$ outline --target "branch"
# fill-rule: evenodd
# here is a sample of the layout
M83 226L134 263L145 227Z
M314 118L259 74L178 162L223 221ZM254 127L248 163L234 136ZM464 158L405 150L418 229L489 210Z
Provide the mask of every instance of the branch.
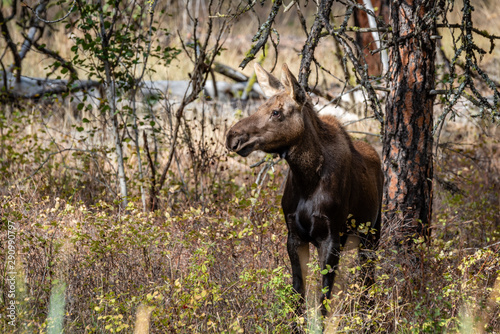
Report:
M488 31L484 30L480 30L476 28L472 27L471 26L471 31L485 38L492 40L496 39L500 39L500 36L489 34ZM463 30L464 28L462 24L437 24L436 27L441 28L462 29Z
M149 148L147 136L146 131L143 131L143 135L144 145L149 164L151 169L150 186L150 207L151 211L155 211L158 207L158 201L156 193L156 169L151 156Z
M23 60L27 54L31 47L32 43L35 39L35 36L38 29L43 30L37 24L37 20L31 20L31 26L28 32L28 38L25 38L20 50L19 55L21 60ZM38 20L40 14L45 13L47 4L48 4L48 0L44 0L39 2L34 11L30 8L34 13ZM41 33L37 40L41 38Z
M343 28L332 28L333 33L334 32L341 32L346 31L350 32L363 33L371 33L375 32L382 33L392 32L392 28L390 26L388 27L367 28L363 28L355 26L351 26L347 27L347 26ZM322 32L319 37L321 38L324 37L330 36L330 32Z
M376 95L375 90L369 79L367 72L367 66L360 63L354 54L352 48L346 40L350 41L356 48L357 44L352 39L343 32L345 28L350 15L353 11L353 7L349 7L347 10L346 16L339 31L335 31L329 22L328 17L321 16L324 26L330 35L341 44L350 60L356 69L355 74L356 74L358 83L365 87L367 93L373 110L376 117L379 122L383 123L383 113L378 99ZM361 53L359 49L357 53Z
M377 23L376 18L374 14L375 11L373 6L371 0L363 0L363 1L368 10L369 8L369 13L367 12L367 16L370 28L377 29ZM388 54L386 50L383 50L380 55L380 59L383 67L382 76L384 76L388 71L389 65ZM372 37L378 49L382 48L382 38L377 30L372 33Z
M263 23L254 37L253 36L252 42L256 42L248 52L244 59L240 64L239 67L244 68L249 62L255 58L255 56L262 48L266 43L269 37L271 30L273 24L276 16L279 10L282 5L282 0L275 0L274 2L267 20Z
M375 136L381 138L382 138L382 135L380 134L376 134L368 132L359 131L351 130L345 130L349 133L362 134L366 135Z
M308 90L308 81L310 73L311 72L310 67L314 59L314 52L319 42L319 36L324 25L321 18L329 17L331 10L333 0L322 0L319 6L318 13L316 17L310 32L302 50L302 59L300 67L299 76L298 80L302 87Z
M12 3L12 11L11 15L10 15L7 17L5 22L7 22L14 18L17 13L17 0L14 0ZM0 8L2 7L0 4Z
M70 148L65 148L67 149L62 149L56 152L49 153L46 159L40 164L36 170L24 179L24 181L31 178L37 174L45 165L52 157L58 154L60 154L67 151L81 151L81 150Z
M62 67L67 69L71 74L71 78L74 79L78 79L78 74L74 67L73 67L72 63L66 60L57 53L54 51L50 50L39 44L35 41L30 40L30 41L37 50L47 55L60 62ZM25 39L29 40L29 37L25 35Z
M14 66L17 74L16 75L16 81L19 81L21 76L21 58L17 49L17 47L15 43L14 43L12 39L6 23L8 22L9 18L5 19L1 10L0 11L0 26L1 34L3 35L8 47L11 51L12 55L14 59ZM9 69L10 71L13 69Z
M285 13L289 11L294 4L296 4L296 0L292 0L288 5L285 5L284 10L283 12Z
M190 103L196 99L204 86L212 65L217 55L222 47L221 39L223 34L227 29L227 25L223 24L215 38L215 46L210 49L211 50L210 55L207 51L209 45L209 41L213 38L212 34L213 28L213 18L209 18L207 31L205 34L205 39L198 49L194 51L195 65L191 77L190 85L192 86L192 92L188 95L188 90L187 90L176 113L176 123L171 144L172 146L166 166L164 168L156 189L156 193L162 188L165 181L167 173L171 165L176 149L176 144L179 130L185 107ZM198 45L199 40L196 34L198 21L195 17L194 19L193 32L194 46ZM210 1L208 6L209 10L209 17L212 16L212 1Z
M223 75L237 82L245 82L249 80L247 76L240 72L226 65L222 64L218 62L214 62L213 70L218 73Z
M23 1L21 0L21 2L22 4L33 12L36 18L42 22L49 24L59 22L65 19L70 15L74 8L76 3L76 0L73 0L71 7L68 11L62 18L50 21L51 20L46 20L40 17L38 11L39 10L35 10Z

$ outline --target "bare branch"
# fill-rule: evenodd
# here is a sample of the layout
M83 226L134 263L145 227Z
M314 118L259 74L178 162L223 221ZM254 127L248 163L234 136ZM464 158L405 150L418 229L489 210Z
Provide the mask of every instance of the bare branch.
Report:
M171 150L169 154L168 160L164 168L157 186L155 190L157 192L162 188L165 181L167 173L170 167L176 152L176 146L179 130L185 107L195 99L199 94L206 81L215 58L222 47L222 36L227 30L227 24L224 23L215 37L215 44L209 53L208 49L213 33L213 22L214 18L209 18L207 26L207 30L205 39L200 45L196 32L198 22L196 18L192 19L194 21L193 36L195 48L194 57L194 68L191 74L191 78L190 85L192 89L188 95L189 90L187 90L176 113L176 122L171 143ZM211 0L208 6L209 10L209 17L213 16L211 12L212 10L213 1ZM195 47L199 45L199 50Z
M310 73L310 67L314 59L314 52L320 40L319 36L322 30L324 25L323 18L328 18L330 14L333 0L322 0L318 9L318 13L312 26L310 32L302 50L302 59L299 74L298 80L302 87L308 90L308 81Z
M8 19L4 18L2 11L0 9L0 30L7 44L7 45L11 52L14 59L14 67L16 71L17 75L16 76L16 80L19 81L21 76L21 64L22 60L17 49L17 47L12 38L6 23L11 19L11 17L7 18Z
M355 74L357 77L358 83L365 87L367 93L377 120L382 123L383 121L383 114L379 100L376 95L375 90L368 77L367 68L366 64L362 65L355 55L351 46L347 41L356 47L357 45L351 38L344 33L344 30L347 25L348 17L352 13L353 7L349 7L346 13L346 17L343 22L339 31L335 31L329 22L328 17L321 16L324 25L329 34L340 43L356 70ZM358 50L357 50L358 54L362 53Z
M49 24L56 23L62 21L68 17L70 15L74 8L76 3L76 0L73 0L71 7L65 15L59 19L53 20L45 20L44 18L40 17L40 11L38 10L38 6L35 10L23 1L21 0L21 3L26 7L32 11L36 17L36 18L42 22Z
M282 5L282 0L276 0L273 4L272 8L267 20L263 23L254 37L253 36L252 42L256 42L248 52L244 60L240 63L239 67L244 68L250 61L254 59L257 53L263 48L267 41L269 37L273 23L279 10Z
M222 64L218 62L214 62L213 70L216 72L221 74L237 82L244 82L248 81L248 77L242 73L226 65Z
M484 30L480 30L476 28L472 27L471 26L471 31L483 37L491 40L500 39L500 36L490 34L488 31ZM460 29L464 29L464 26L461 24L437 24L436 26L437 28Z

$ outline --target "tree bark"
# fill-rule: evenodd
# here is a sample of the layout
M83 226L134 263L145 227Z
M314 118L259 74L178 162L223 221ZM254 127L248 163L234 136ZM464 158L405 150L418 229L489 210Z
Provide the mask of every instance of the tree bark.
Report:
M433 140L432 134L433 122L433 97L429 92L434 89L435 65L435 42L430 38L434 30L434 21L427 25L422 18L434 7L435 1L417 0L396 0L391 3L391 16L395 45L392 49L390 57L391 79L391 89L387 100L383 151L385 182L384 190L385 222L384 227L385 237L391 237L398 243L410 241L412 237L427 236L432 210L432 186L433 164L432 150Z

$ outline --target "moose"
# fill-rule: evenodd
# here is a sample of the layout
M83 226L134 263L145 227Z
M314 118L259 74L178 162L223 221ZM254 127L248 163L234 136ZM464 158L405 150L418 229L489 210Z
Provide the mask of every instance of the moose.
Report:
M319 116L315 111L309 97L285 64L283 64L281 82L257 63L255 67L257 79L265 95L269 98L255 113L241 120L229 129L226 140L227 148L244 157L257 150L278 154L285 159L290 167L281 203L288 231L287 242L287 249L291 263L293 288L301 297L298 307L299 313L305 297L305 282L309 257L309 242L317 248L322 274L328 272L322 276L322 299L329 299L331 295L337 266L341 249L345 245L349 235L353 235L359 242L360 250L373 250L377 245L380 236L383 175L379 156L371 145L362 141L353 141L344 128L335 117L329 115ZM358 233L360 225L369 227L367 233ZM360 258L366 259L367 253L360 251ZM326 307L322 304L322 315L326 316Z

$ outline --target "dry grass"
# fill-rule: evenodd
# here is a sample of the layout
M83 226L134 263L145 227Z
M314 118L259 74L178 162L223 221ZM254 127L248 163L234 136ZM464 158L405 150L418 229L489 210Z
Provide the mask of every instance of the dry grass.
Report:
M133 148L127 150L132 203L127 213L120 211L105 183L114 188L114 154L106 148L113 147L106 126L94 118L84 131L75 131L73 121L48 115L11 113L3 121L3 131L12 131L2 140L3 162L1 216L18 224L19 281L19 320L20 332L39 331L49 323L46 314L56 282L66 282L64 328L71 333L101 333L115 331L133 332L148 321L151 333L289 332L292 321L304 321L294 317L290 289L290 270L285 248L286 232L279 206L286 166L283 162L265 174L264 182L254 185L258 173L247 166L261 158L253 155L245 160L225 153L223 138L226 126L233 121L229 105L222 117L201 117L204 111L208 116L215 105L196 103L191 114L190 128L182 128L178 162L168 176L160 210L155 213L142 213ZM498 137L491 128L488 136L462 132L469 145L449 146L438 161L437 175L446 182L436 184L435 211L432 243L418 245L424 267L387 245L376 256L378 283L370 289L372 304L366 304L364 287L354 258L343 257L335 298L331 301L332 315L327 322L328 332L402 332L469 332L466 327L497 334L500 330L495 280L500 269L498 252L499 204L497 195L500 190L498 150ZM169 148L169 127L167 109L156 107L165 140L160 142L159 161L165 161ZM316 303L314 282L320 276L313 260L308 303L312 312L304 326L311 332L317 331L313 313ZM85 155L71 151L55 156L32 178L25 180L56 147L89 150ZM94 138L87 135L94 125L99 129ZM1 238L5 245L6 231L2 229ZM52 105L51 110L57 115L57 105ZM453 129L456 137L462 129Z

